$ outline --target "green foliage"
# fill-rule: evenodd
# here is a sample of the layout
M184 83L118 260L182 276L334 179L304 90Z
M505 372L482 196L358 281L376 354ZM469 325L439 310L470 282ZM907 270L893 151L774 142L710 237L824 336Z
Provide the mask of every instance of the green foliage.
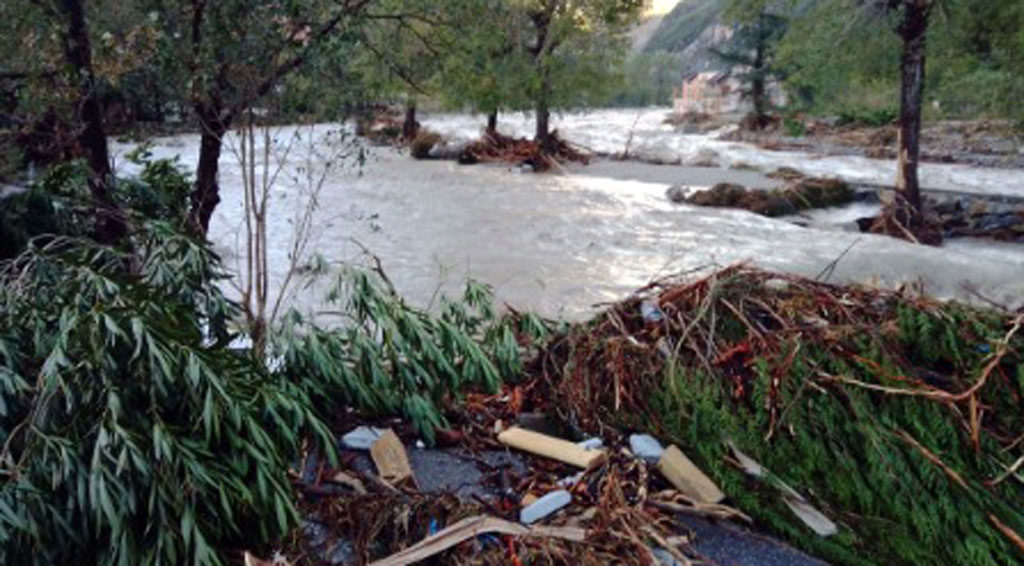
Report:
M48 234L59 234L71 236L83 236L91 231L91 221L83 212L82 205L88 201L88 194L85 188L86 170L80 162L55 166L39 181L23 192L0 199L0 260L11 259L19 254L33 237Z
M84 236L92 231L94 218L86 183L88 172L83 162L75 161L55 165L25 191L0 200L0 260L12 258L22 252L32 238L45 235ZM113 198L128 215L168 222L176 227L183 227L188 208L188 195L192 185L173 160L151 160L151 155L144 145L127 156L130 162L141 168L138 178L117 179L114 185Z
M456 399L466 387L494 392L503 380L518 376L522 357L520 342L528 343L546 335L547 325L535 317L498 317L492 306L492 293L488 287L469 281L460 302L443 298L437 314L414 308L397 295L384 278L372 272L350 268L341 273L329 293L326 302L340 306L344 318L338 327L327 329L293 311L285 317L272 345L283 363L282 372L306 390L323 414L334 414L350 406L370 415L403 415L429 443L433 443L435 428L447 426L440 409Z
M898 110L892 107L885 108L866 109L862 108L846 108L838 110L836 123L838 126L853 125L858 125L876 127L880 127L894 123L898 118Z
M787 71L786 85L799 108L819 112L868 113L892 108L898 101L900 41L894 30L895 21L865 7L865 3L852 0L829 0L807 4L797 11L793 26L780 45L779 62ZM1024 76L1020 73L1024 42L1019 31L1024 23L1024 7L1016 0L947 0L932 15L929 28L925 94L929 115L936 117L1022 117L1018 98L1024 91Z
M231 349L224 325L236 310L221 294L216 281L217 262L211 251L165 224L145 222L133 236L132 256L76 238L56 237L30 244L25 252L0 270L0 440L3 444L0 496L0 561L7 564L49 564L76 561L107 564L220 563L217 549L229 545L257 546L285 533L298 520L286 471L302 434L315 430L328 445L330 441L301 390L271 374L246 352Z
M623 78L610 95L608 103L614 106L636 107L671 104L673 91L676 86L680 62L676 56L666 53L638 53L626 60L623 67Z
M526 24L523 12L512 3L502 0L473 0L464 2L452 2L449 6L449 17L458 31L454 35L451 50L446 53L436 82L442 97L450 106L461 109L467 106L478 112L490 112L498 110L523 110L531 105L525 91L524 77L528 76L531 66L522 38Z

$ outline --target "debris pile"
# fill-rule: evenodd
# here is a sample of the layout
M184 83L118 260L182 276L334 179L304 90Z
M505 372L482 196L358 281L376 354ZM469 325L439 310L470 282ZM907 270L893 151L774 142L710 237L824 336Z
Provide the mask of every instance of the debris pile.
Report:
M356 135L366 137L372 144L388 146L396 145L402 143L403 117L402 113L399 109L386 105L375 105L362 111L356 118Z
M561 138L555 130L549 136L546 149L539 141L522 138L515 138L495 132L485 132L481 139L470 144L464 150L459 162L468 163L491 161L505 162L530 167L536 171L543 171L564 162L576 162L585 164L589 162L590 156Z
M613 450L587 448L595 442L576 443L514 426L497 433L475 439L485 444L511 448L522 454L532 454L531 465L520 475L509 467L494 468L482 483L492 483L489 497L457 497L450 493L421 489L408 464L409 458L391 430L379 434L369 448L376 472L354 465L352 453L344 454L337 469L320 463L306 478L296 478L308 518L328 533L313 541L308 533L298 533L288 556L308 555L324 562L400 566L435 556L453 564L610 564L629 556L631 564L661 564L662 555L679 564L691 564L700 559L688 527L674 519L678 514L750 522L745 513L720 503L726 496L673 445L666 450L656 464L638 457L623 446ZM357 429L354 436L378 435L379 430Z
M432 558L443 564L706 564L692 520L752 524L836 564L862 564L865 555L881 563L1010 564L1023 554L1024 430L1024 315L935 301L908 293L838 286L738 265L693 280L678 278L653 283L588 322L568 326L530 351L522 381L504 384L497 393L470 392L450 407L445 426L434 435L443 449L424 448L415 429L398 421L347 423L338 462L330 464L312 454L293 476L307 523L281 555L294 563L401 565ZM470 463L474 471L466 475L449 466L451 459Z
M530 372L550 386L553 404L571 424L612 439L631 430L645 430L678 443L740 509L819 556L840 563L857 563L858 557L871 556L883 563L1012 564L1024 551L1024 478L1020 473L1024 459L1024 315L940 302L906 293L831 285L736 265L693 282L674 280L655 282L587 323L573 326L533 361ZM843 536L824 538L809 534L807 527L818 533L839 531Z

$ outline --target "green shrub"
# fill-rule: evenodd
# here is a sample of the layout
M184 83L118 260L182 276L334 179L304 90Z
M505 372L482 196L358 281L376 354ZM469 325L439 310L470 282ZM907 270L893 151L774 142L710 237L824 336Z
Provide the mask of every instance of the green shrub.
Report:
M86 165L78 160L53 166L38 181L27 188L24 192L0 199L0 260L11 259L20 253L32 238L45 235L82 236L92 232L94 218L86 183L88 175ZM128 215L166 221L183 228L188 211L188 196L192 186L188 177L179 170L175 160L152 160L146 145L128 154L128 160L142 168L138 178L118 179L114 185L113 198Z
M298 389L271 375L245 351L231 350L225 324L236 312L216 286L217 261L210 250L164 224L144 223L133 237L132 256L78 238L56 237L31 243L23 254L0 268L0 444L0 564L55 564L73 562L113 564L221 563L217 548L245 545L249 549L284 533L298 520L286 466L296 454L299 435L312 430L329 443L325 427L313 416L308 400Z
M857 126L880 127L894 123L898 118L898 111L893 108L848 108L839 111L837 118L837 125L840 126L850 125Z

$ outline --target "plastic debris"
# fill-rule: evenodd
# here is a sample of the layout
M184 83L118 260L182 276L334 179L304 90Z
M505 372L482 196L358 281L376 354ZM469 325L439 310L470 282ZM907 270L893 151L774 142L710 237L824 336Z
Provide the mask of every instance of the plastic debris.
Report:
M576 474L566 477L561 479L556 482L558 486L563 487L570 487L574 485L580 481L584 476L584 472L581 471Z
M530 524L535 522L548 516L571 503L572 499L571 494L565 490L559 490L550 492L524 508L520 512L520 522L524 524Z
M369 450L373 443L385 433L387 429L379 429L374 427L360 426L347 433L341 437L341 443L346 448L356 450Z
M634 434L629 437L630 448L634 455L640 458L651 461L656 461L660 459L664 451L664 448L657 439L648 434Z
M577 443L577 445L585 450L597 450L603 448L604 444L602 439L598 437L593 437Z
M644 300L640 306L642 318L648 323L656 323L660 322L665 318L661 310L655 302L650 300Z

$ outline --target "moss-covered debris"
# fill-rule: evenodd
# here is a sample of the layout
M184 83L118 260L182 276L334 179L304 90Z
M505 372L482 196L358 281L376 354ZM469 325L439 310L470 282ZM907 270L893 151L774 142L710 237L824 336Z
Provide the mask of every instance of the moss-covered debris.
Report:
M740 185L728 183L719 183L709 189L696 192L685 201L700 206L739 208L766 216L773 217L795 214L804 210L842 205L853 201L856 196L855 191L843 181L836 179L810 178L798 178L782 189L765 190L761 189L748 189Z

